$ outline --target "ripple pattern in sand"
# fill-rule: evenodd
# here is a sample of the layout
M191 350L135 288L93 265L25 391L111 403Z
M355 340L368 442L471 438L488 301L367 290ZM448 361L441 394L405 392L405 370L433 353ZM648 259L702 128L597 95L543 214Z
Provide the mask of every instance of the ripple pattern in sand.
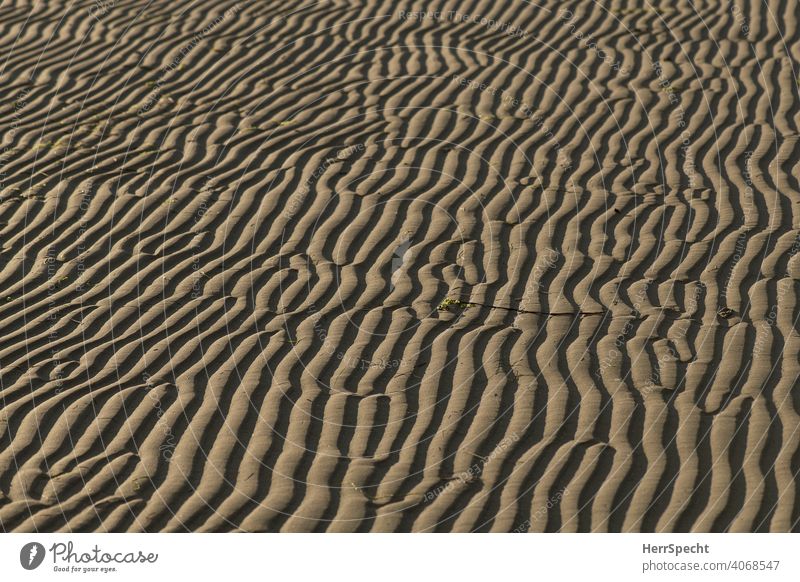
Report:
M800 340L797 331L800 234L798 163L798 36L795 2L740 6L681 2L660 8L633 1L616 10L590 2L355 2L13 2L0 8L2 170L0 196L0 524L4 531L788 531L798 530Z

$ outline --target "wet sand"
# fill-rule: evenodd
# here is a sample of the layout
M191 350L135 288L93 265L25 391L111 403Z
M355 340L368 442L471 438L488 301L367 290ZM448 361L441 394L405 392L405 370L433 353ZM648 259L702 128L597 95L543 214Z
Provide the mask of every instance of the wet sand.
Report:
M798 529L800 343L797 332L800 226L797 3L628 4L496 2L201 2L12 3L0 8L2 170L0 196L0 525L4 531L566 531L790 531Z

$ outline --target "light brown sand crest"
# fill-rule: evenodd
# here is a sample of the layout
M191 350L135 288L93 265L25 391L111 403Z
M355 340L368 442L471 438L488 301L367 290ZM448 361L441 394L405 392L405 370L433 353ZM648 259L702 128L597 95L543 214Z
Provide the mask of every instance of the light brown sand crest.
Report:
M143 3L126 6L11 5L1 16L3 173L0 183L0 524L5 531L786 531L797 529L798 248L796 29L795 6L659 6L543 5L480 1L470 5L397 6L393 3ZM405 14L415 10L469 12L478 22Z

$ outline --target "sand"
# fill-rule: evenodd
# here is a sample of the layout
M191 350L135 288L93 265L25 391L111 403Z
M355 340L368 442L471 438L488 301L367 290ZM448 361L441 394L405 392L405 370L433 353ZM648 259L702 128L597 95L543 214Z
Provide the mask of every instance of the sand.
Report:
M653 532L797 531L800 343L797 332L800 229L798 162L797 3L669 3L391 2L108 1L104 2L13 2L0 9L2 169L0 196L0 523L3 531Z

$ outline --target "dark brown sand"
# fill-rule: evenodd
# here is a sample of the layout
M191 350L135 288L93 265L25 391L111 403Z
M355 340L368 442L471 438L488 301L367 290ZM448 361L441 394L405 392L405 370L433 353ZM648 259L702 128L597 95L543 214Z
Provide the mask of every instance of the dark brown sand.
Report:
M798 2L538 2L268 1L10 1L0 6L2 172L0 189L0 525L4 531L790 531L798 528L800 313L800 185L798 181Z

